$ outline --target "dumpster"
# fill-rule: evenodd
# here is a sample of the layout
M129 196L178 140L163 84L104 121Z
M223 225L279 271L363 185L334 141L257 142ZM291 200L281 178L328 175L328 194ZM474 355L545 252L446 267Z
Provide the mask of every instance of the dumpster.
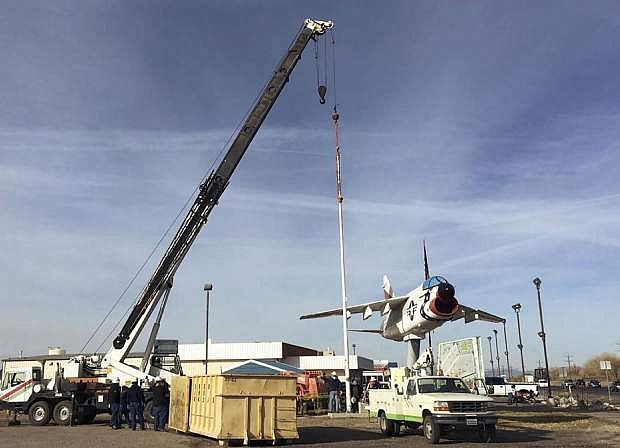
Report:
M168 427L175 430L183 432L187 432L189 427L189 412L190 390L191 377L183 376L173 376L170 380L170 397L169 412Z
M222 443L235 441L247 444L251 441L262 441L267 440L276 443L298 438L296 423L296 378L288 376L230 375L211 375L186 378L187 381L171 381L170 427L177 430L202 435L216 439Z

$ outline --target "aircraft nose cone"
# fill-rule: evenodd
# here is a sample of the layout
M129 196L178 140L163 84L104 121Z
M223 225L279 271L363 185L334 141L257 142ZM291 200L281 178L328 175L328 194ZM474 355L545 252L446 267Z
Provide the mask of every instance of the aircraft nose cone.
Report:
M455 290L453 286L451 284L447 283L443 283L438 286L437 296L443 301L449 301L454 298L455 294Z

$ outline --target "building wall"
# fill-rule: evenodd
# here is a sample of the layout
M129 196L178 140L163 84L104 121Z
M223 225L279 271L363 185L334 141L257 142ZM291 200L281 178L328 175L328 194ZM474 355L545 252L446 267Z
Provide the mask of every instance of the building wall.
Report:
M283 361L285 357L300 354L312 355L319 353L315 350L281 342L224 343L213 343L209 342L209 374L218 374L227 369L249 359ZM11 359L4 362L5 368L15 367L26 368L33 366L43 366L43 378L50 379L54 377L59 366L62 367L72 355L68 354L64 356L58 355L43 355L21 359ZM185 376L204 375L205 344L179 344L179 355ZM142 359L138 352L125 359L127 364L139 367Z

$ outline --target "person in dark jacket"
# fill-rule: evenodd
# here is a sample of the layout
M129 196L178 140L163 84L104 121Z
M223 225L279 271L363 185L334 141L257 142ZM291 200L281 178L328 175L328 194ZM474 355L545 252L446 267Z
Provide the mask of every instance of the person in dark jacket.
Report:
M121 423L126 423L128 426L130 423L129 412L127 398L127 393L128 389L126 386L122 386L121 389L121 402L120 409L121 419Z
M169 396L169 389L167 383L159 377L157 377L154 387L152 389L152 398L154 422L154 427L155 431L164 431L168 416Z
M132 384L132 385L127 392L127 398L128 406L130 413L130 425L132 430L136 430L136 417L140 424L142 430L145 430L145 425L143 415L144 398L144 394L142 388L138 384L137 378Z
M329 394L329 400L328 405L329 411L335 413L340 412L340 402L339 395L340 391L341 383L335 371L332 371L330 377L325 377L324 379L326 388Z
M111 385L108 394L108 401L111 415L111 419L109 425L114 429L120 429L120 409L121 397L120 380L116 379Z

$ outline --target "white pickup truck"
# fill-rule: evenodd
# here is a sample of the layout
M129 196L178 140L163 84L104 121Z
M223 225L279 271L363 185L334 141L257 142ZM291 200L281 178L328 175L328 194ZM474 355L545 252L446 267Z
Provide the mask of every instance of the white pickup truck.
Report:
M539 394L539 389L538 384L534 383L516 382L507 382L504 377L486 377L485 381L489 395L494 396L507 396L511 392L515 397L530 398L536 398Z
M402 426L415 429L422 425L425 438L432 444L438 443L442 435L451 430L464 430L477 431L482 442L495 442L497 416L489 410L489 405L493 400L489 397L472 393L460 378L440 376L408 376L407 369L392 369L390 389L372 389L369 394L369 409L370 415L378 418L381 431L386 436L398 435Z

